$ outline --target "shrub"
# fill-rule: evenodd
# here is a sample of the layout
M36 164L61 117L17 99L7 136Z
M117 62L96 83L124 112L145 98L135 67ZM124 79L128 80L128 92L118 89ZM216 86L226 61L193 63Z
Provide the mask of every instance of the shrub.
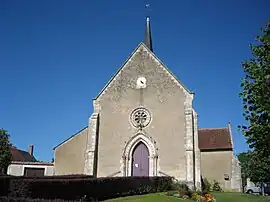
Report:
M25 197L29 195L28 192L29 187L31 183L36 180L62 180L81 179L89 179L93 178L92 176L82 175L70 175L50 176L35 177L19 176L15 176L8 175L4 176L0 176L0 188L1 186L0 192L0 196L5 196L9 195L12 197Z
M6 197L0 197L0 201L2 202L83 202L80 200L81 201L76 201L72 200L72 201L69 200L69 201L58 199L52 199L54 200L46 199L36 199L26 198L22 198Z
M0 196L4 196L8 194L9 186L9 178L6 176L0 176Z
M183 199L188 199L199 202L215 202L216 200L214 196L208 193L202 194L204 193L194 192L190 195L191 191L189 194L189 195L183 193L173 192L172 193L171 191L167 193L168 196L175 197Z
M205 177L202 182L202 191L205 192L209 192L214 191L218 192L222 191L222 189L219 182L215 180L211 183L212 182L209 182Z
M220 182L218 182L214 180L213 185L213 191L217 191L218 192L222 191L222 189L219 183Z
M74 178L70 179L64 178L57 179L56 177L48 178L35 178L15 177L9 178L9 196L15 197L32 198L54 199L58 198L64 200L79 200L85 197L86 201L98 201L116 197L131 195L137 194L135 195L150 193L166 191L170 189L172 185L172 179L169 177L120 177L98 178L85 177Z
M202 181L202 191L207 192L213 191L212 190L212 186L210 182L209 182L207 178L204 178Z
M185 192L184 191L184 195L188 196L190 199L195 192L196 194L196 192L189 190Z
M168 197L169 196L173 196L177 193L179 192L171 190L167 192Z
M185 192L189 191L189 189L186 183L180 182L173 182L172 185L172 189L181 193L185 193Z

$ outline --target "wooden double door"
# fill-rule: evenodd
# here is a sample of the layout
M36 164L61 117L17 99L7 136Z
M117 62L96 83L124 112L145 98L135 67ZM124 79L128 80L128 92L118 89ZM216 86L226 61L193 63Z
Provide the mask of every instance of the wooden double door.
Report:
M132 176L149 176L149 152L147 147L143 142L139 142L135 147L132 156Z

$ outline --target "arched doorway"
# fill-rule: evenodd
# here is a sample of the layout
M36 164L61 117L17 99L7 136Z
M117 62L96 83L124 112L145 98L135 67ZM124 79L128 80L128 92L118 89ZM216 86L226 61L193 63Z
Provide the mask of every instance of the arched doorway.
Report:
M135 147L132 154L132 176L149 176L149 152L147 147L144 143L140 141Z

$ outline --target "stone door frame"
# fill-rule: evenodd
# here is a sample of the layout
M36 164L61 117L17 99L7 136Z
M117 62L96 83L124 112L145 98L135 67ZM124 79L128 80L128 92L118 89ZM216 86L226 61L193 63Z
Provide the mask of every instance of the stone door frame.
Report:
M132 176L132 157L134 149L137 145L138 143L142 142L147 147L149 154L149 176L157 176L157 162L158 158L157 151L156 147L153 142L149 137L142 133L138 133L130 139L127 143L125 147L121 161L121 171L123 172L123 176Z

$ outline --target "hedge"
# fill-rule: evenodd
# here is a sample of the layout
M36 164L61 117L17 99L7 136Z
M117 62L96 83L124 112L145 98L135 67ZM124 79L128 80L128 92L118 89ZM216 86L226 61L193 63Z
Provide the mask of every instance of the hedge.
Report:
M35 180L35 179L39 180L50 179L54 179L58 180L65 179L69 180L72 179L86 179L93 178L93 176L85 175L82 174L78 175L62 175L48 176L36 177L20 176L2 175L0 177L0 196L7 196L8 192L13 192L10 190L14 190L14 185L12 188L10 184L14 183L13 182L13 181L17 181L18 183L17 187L20 187L21 182L19 181L30 180ZM15 190L16 188L16 183L15 185ZM13 195L14 195L14 193L10 193ZM20 188L23 189L23 187Z
M79 200L73 201L75 200L70 200L66 201L68 200L56 199L38 199L24 198L8 197L0 197L0 201L3 202L81 202L84 200L81 200L77 201Z
M118 197L131 195L135 195L166 191L172 187L172 179L169 177L119 177L97 178L93 178L88 176L74 177L66 178L68 177L61 177L59 178L55 177L30 178L28 177L0 177L0 187L3 187L2 196L29 198L55 199L70 200L79 200L84 199L87 201L98 201Z

